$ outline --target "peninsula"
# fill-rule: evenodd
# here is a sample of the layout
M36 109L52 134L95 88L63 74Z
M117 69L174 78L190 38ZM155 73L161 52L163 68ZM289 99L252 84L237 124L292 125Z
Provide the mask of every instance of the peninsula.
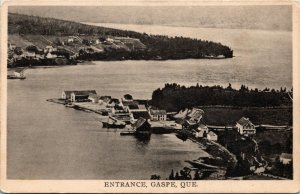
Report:
M159 35L148 35L148 34L89 25L75 22L35 16L24 15L13 13L8 13L8 67L41 66L75 64L82 61L91 60L157 60L180 59L224 59L233 57L233 51L230 47L210 41L183 37L171 37Z

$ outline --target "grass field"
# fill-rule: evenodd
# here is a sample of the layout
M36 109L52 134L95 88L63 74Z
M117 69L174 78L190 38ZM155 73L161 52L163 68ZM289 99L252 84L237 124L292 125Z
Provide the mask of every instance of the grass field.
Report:
M292 112L292 108L243 108L221 107L200 107L204 112L203 120L206 124L211 125L235 125L238 120L242 117L247 117L256 125L264 124L275 125L287 125L292 126L292 119L293 117Z

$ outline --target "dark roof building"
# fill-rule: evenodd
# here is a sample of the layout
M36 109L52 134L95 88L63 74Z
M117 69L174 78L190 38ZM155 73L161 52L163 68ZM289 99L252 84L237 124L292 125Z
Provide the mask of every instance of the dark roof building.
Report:
M124 97L125 100L133 100L133 99L132 95L129 94L125 94Z
M134 111L136 112L132 112L133 118L136 119L142 118L146 119L150 119L150 116L148 112L146 111Z
M162 115L166 115L166 110L156 110L150 109L150 114L154 116Z
M144 118L139 118L132 126L134 131L135 129L137 132L140 131L149 131L151 130L151 126L148 121Z
M138 102L134 101L122 101L123 106L135 105L138 106Z

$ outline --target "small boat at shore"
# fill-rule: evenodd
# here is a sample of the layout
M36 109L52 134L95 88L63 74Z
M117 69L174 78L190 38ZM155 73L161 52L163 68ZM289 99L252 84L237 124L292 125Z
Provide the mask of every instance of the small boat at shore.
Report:
M134 131L124 131L119 133L121 134L119 135L124 136L135 135L136 132Z
M202 161L196 160L192 160L194 161L185 161L191 164L193 166L197 168L212 169L220 169L220 167L218 166L216 166L204 163Z
M23 80L27 78L24 76L24 71L27 69L16 69L12 71L8 71L7 78L8 79L18 79Z

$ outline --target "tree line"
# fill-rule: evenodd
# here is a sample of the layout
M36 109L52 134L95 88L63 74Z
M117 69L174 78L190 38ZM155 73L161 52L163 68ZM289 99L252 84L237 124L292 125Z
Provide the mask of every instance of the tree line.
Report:
M197 84L196 86L186 87L175 83L171 84L166 83L163 89L157 89L153 92L152 97L149 103L154 106L165 109L169 111L178 111L187 108L191 108L197 106L222 105L221 106L248 107L269 107L288 106L292 106L292 102L286 90L281 88L281 90L269 89L267 88L261 91L256 88L254 89L250 89L244 85L238 90L232 88L230 83L228 87L224 88L221 86L204 86Z

